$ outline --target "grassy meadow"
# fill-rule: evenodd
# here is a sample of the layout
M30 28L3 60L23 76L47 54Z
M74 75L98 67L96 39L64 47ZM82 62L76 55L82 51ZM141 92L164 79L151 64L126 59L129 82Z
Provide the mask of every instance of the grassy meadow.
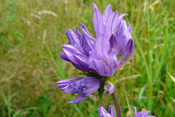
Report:
M100 103L98 99L98 93L96 92L92 95L76 105L67 104L67 102L74 99L77 96L73 94L66 94L57 87L56 82L68 78L83 76L80 71L74 68L72 64L62 60L56 55L63 51L60 46L69 42L64 31L69 28L74 29L79 26L79 22L83 23L87 28L91 34L95 37L95 33L92 20L93 14L93 7L92 2L96 3L99 9L102 13L107 5L111 3L113 11L117 9L119 13L126 13L129 15L123 19L127 20L127 24L133 24L132 34L135 44L134 54L128 64L118 73L114 77L119 78L116 88L122 108L122 113L123 117L133 117L134 113L133 105L135 105L139 111L142 110L151 110L151 115L155 115L158 117L175 117L175 82L171 79L170 75L175 76L175 6L175 0L93 0L0 0L0 117L98 117L98 107L100 107ZM112 96L103 94L102 105L107 109L110 104L114 106Z

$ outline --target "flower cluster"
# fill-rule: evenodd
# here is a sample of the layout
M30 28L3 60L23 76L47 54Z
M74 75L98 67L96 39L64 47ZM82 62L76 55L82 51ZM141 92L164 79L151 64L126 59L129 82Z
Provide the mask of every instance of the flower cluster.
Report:
M131 29L132 25L127 26L126 22L127 21L123 20L123 16L125 16L128 14L124 14L118 15L118 11L112 12L111 7L111 5L107 6L102 16L97 8L97 7L94 3L94 10L93 21L94 27L96 34L96 39L90 35L89 31L88 31L84 25L80 23L80 27L82 34L80 33L79 32L77 27L74 31L70 29L69 28L66 32L69 41L69 45L63 45L62 48L64 52L65 53L60 53L59 56L63 59L70 62L78 69L82 71L89 72L91 71L96 72L101 76L112 76L118 66L121 67L129 60L133 53L134 49L134 43L132 38ZM118 59L117 61L117 53L120 57L119 61Z
M117 69L119 69L129 60L133 53L134 49L134 42L132 38L131 29L132 25L127 26L126 21L122 18L128 14L124 14L118 15L118 11L112 12L111 5L108 5L103 14L102 16L95 4L94 5L93 3L94 7L93 22L95 33L96 31L96 38L92 37L86 27L81 23L80 22L80 27L82 34L78 31L78 28L75 28L75 31L68 29L66 32L69 41L69 45L63 45L62 48L64 52L59 54L60 57L65 60L72 63L76 68L84 72L93 73L94 73L101 77L106 76L104 77L112 76L116 70ZM83 77L79 78L75 78L57 82L59 88L66 93L79 93L78 97L78 100L68 103L77 103L84 99L85 97L89 96L92 91L96 91L100 86L100 77L97 81L96 80L97 84L94 84L94 79L98 79L96 78ZM89 80L89 84L92 83L94 87L90 87L94 90L90 90L90 92L89 93L87 89L83 94L80 90L75 91L75 89L79 89L82 87L80 85L76 85L76 88L71 85L72 83L79 82L84 83L88 78ZM119 56L119 58L116 57Z
M73 93L78 93L78 95L73 101L69 101L68 103L75 104L81 102L85 98L89 96L89 95L97 90L102 86L106 90L106 94L113 94L114 86L109 80L101 80L104 79L109 79L109 77L113 75L115 71L120 69L124 66L126 62L128 62L132 55L134 51L134 43L131 31L132 25L127 26L126 21L122 18L128 14L119 14L117 10L113 12L110 5L108 5L102 15L95 4L92 5L94 6L93 23L94 29L96 33L95 39L89 32L85 26L81 22L80 24L81 34L76 27L75 30L68 29L66 32L69 42L69 44L61 46L64 52L58 55L63 59L71 63L78 69L82 71L88 77L82 77L72 78L60 81L57 82L57 86L63 91L68 94ZM101 106L99 109L99 117L115 117L115 113L113 108L110 104L108 112Z

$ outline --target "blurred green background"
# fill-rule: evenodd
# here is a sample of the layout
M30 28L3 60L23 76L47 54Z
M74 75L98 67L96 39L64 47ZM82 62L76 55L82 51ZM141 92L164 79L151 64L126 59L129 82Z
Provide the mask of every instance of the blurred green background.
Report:
M71 64L60 59L57 55L62 51L60 46L69 43L64 31L69 28L74 29L79 26L79 22L83 23L95 38L92 19L93 13L93 7L92 2L96 3L101 13L110 2L113 10L117 10L121 13L125 13L130 14L124 18L128 24L133 24L133 28L132 32L135 43L135 49L134 54L130 61L131 64L127 65L121 72L114 76L120 79L116 87L121 104L123 117L131 117L134 115L133 104L140 110L151 109L152 115L156 115L158 117L175 117L175 84L168 74L169 73L173 76L175 76L175 6L175 0L151 0L147 1L141 0L84 0L0 0L0 116L5 117L48 117L52 116L63 117L97 117L98 113L97 109L100 105L97 91L80 103L75 105L67 104L67 102L74 99L77 96L73 94L66 94L57 88L56 82L63 79L82 76L80 71L74 68ZM113 104L112 97L109 95L104 95L102 101L103 106L107 109L109 104Z

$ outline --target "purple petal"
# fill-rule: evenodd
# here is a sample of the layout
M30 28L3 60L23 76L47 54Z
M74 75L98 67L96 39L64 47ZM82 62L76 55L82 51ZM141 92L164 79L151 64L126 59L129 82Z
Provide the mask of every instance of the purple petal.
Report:
M80 94L73 100L68 102L68 104L76 104L80 102L85 98L87 98L81 94Z
M101 104L99 109L98 107L99 114L98 112L99 117L112 117L102 106Z
M93 69L98 72L99 75L104 76L112 76L116 69L118 65L118 62L113 60L103 59L105 60L99 60L95 59L91 61L89 65L89 68Z
M76 27L74 31L78 37L80 42L80 45L82 45L82 34L78 31L78 27Z
M132 24L128 26L128 30L130 33L132 37Z
M77 35L70 29L69 28L67 32L66 30L66 34L68 38L70 46L71 45L73 45L73 46L78 48L79 46L80 48L80 41Z
M110 113L111 117L115 117L115 112L113 107L111 106L113 105L110 105L108 111Z
M137 110L135 106L134 105L135 115L137 112Z
M77 88L71 86L77 86L78 87L80 85L79 82L82 78L83 77L79 77L77 78L73 78L59 81L56 83L57 85L60 89L60 90L65 91L63 92L69 94L72 93L78 93L79 92Z
M87 58L87 57L83 52L79 51L80 50L71 45L63 45L62 48L65 53L67 56L68 59L69 57L69 60L73 61L72 56L72 55L76 55L86 60Z
M67 61L70 61L68 58L65 53L61 53L59 54L58 55L58 56Z
M141 116L148 117L157 117L155 116L151 116L147 115L151 112L149 110L147 111L141 111L137 112L137 110L135 106L134 107L135 113L134 117L143 117Z
M96 33L96 37L97 37L102 34L104 33L104 24L101 14L98 9L96 5L93 3L94 7L93 21L94 29Z
M123 53L125 48L125 47L128 42L132 37L129 31L128 30L126 23L126 21L122 21L119 25L116 33L117 43L117 49L119 52L120 58Z
M71 45L65 45L63 46L62 47L62 48L70 62L77 68L83 71L89 71L92 69L89 69L88 64L88 58L85 54L81 52L76 48Z
M81 85L81 90L80 88L81 93L85 95L86 97L90 95L90 94L94 92L99 88L101 83L101 79L99 78L87 77L83 79L82 78Z
M108 56L108 54L110 50L110 44L109 40L106 39L105 35L100 35L97 39L95 46L95 50L94 48L96 58L101 59L105 58L104 57L104 56Z
M121 14L119 17L118 25L121 21L123 21L123 17L129 15L127 14Z
M118 25L118 11L116 11L112 13L108 18L105 23L105 34L108 40L109 40L109 39L113 32L114 33L115 33L117 25Z
M140 111L136 113L139 115L144 116L145 116L149 114L151 112L149 111Z
M90 34L86 27L84 27L86 26L81 23L80 24L80 28L83 29L90 35ZM92 38L93 38L93 37L92 36Z
M120 62L121 60L124 64L125 63L129 60L132 55L134 51L134 43L133 39L130 39L127 44L126 43L125 49L122 54L119 55L121 55Z
M114 60L110 60L106 61L106 67L107 65L106 74L103 75L107 76L112 76L114 73L118 65L118 61Z
M104 22L106 22L106 20L112 13L111 4L109 4L104 11L102 17Z
M85 30L87 30L84 25L81 24L81 28L80 26L82 33L83 37L82 42L82 47L85 52L87 56L89 56L89 52L91 52L95 45L95 41L97 41L89 34L90 33Z
M83 58L82 58L78 56L73 55L72 57L74 61L72 63L74 66L80 70L85 71L85 72L92 71L88 66L87 60L86 62Z
M110 53L111 55L112 50L111 52L110 41L106 39L105 35L100 35L97 39L95 46L95 49L92 51L90 56L93 58L100 59L102 60L108 57L109 55Z
M93 61L95 62L96 64L96 62L102 60L102 61L107 57L110 55L108 54L110 50L109 41L105 42L103 35L102 35L98 37L95 45L95 49L93 49L89 56L89 60L88 61L90 65L92 61L93 64ZM96 67L93 65L94 69L96 69L97 70L99 65ZM94 61L96 58L97 61L95 61ZM101 67L101 64L100 65ZM99 70L100 72L100 69Z
M106 71L105 72L105 67L101 61L96 59L95 59L91 61L89 65L89 68L94 69L99 75L103 76L104 75Z
M110 47L114 49L115 50L117 50L117 42L116 35L114 34L112 34L109 41L110 41Z
M118 15L118 11L116 11L112 13L108 18L105 23L105 34L108 40L112 34L116 32L116 29L120 23L123 19L123 17L127 15L128 14L123 14L119 16Z

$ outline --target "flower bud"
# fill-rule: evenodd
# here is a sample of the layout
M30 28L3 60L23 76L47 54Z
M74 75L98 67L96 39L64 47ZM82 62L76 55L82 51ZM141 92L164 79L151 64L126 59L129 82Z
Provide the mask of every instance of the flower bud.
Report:
M104 88L106 92L106 94L112 94L114 90L114 85L112 83L108 81L108 82L104 87Z

